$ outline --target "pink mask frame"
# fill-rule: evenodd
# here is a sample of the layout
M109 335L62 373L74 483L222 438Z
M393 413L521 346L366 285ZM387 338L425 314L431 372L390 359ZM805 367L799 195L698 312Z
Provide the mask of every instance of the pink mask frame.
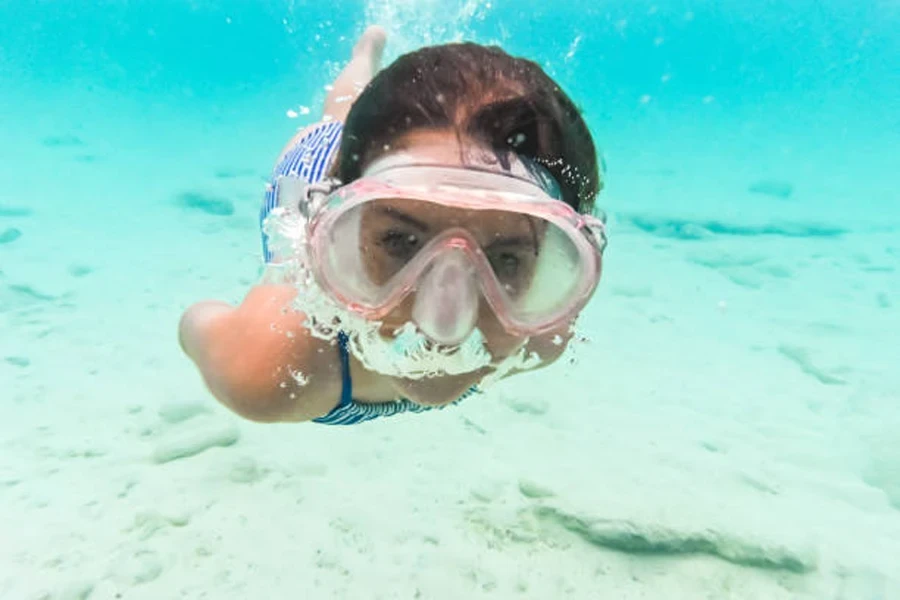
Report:
M431 262L444 253L452 251L463 252L475 269L481 293L504 328L513 335L530 336L549 332L571 322L588 302L599 283L602 269L602 255L607 243L605 223L592 215L583 215L549 194L559 195L538 180L476 167L401 163L368 170L363 177L345 186L338 187L338 182L330 180L304 187L303 197L291 199L307 218L307 245L312 271L319 286L341 305L369 320L380 320L392 312L407 296L415 291L420 278ZM479 244L469 232L459 228L447 229L432 239L371 298L360 298L343 283L349 274L335 271L329 258L329 246L334 243L329 234L336 222L348 212L367 202L385 198L406 199L474 210L508 210L546 221L565 233L577 251L579 273L574 287L560 306L542 314L523 314L508 296ZM291 184L284 189L299 189Z

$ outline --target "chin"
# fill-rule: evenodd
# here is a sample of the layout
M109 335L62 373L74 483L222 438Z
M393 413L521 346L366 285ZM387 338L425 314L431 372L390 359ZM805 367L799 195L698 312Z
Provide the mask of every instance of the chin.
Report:
M394 379L395 387L400 394L411 401L421 405L435 407L449 404L457 400L470 388L481 380L487 373L488 369L482 369L476 372L458 375L448 375L417 380L411 379Z

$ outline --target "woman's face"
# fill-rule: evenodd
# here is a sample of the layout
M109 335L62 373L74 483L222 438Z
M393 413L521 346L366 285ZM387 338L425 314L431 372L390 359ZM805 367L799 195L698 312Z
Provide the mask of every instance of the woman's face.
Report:
M386 284L411 262L432 239L449 230L461 229L467 232L480 249L501 287L510 298L514 299L531 285L543 232L542 224L536 219L527 215L498 211L464 209L401 199L388 199L368 204L361 213L360 240L364 264L369 280L378 285ZM486 337L488 346L505 353L508 338L490 306L482 296L476 325ZM386 326L392 329L400 327L411 320L416 298L414 291L384 319Z
M480 247L504 291L512 298L530 285L543 235L543 223L531 216L504 211L475 210L401 199L387 199L368 204L361 215L360 240L365 269L371 281L377 284L386 283L395 275L433 238L450 229L460 228L466 231ZM412 399L427 404L441 404L451 401L485 376L486 370L422 381L397 380L403 392ZM480 293L476 326L485 338L485 346L496 362L517 352L526 339L507 333L489 304ZM455 166L460 165L460 147L456 136L453 132L429 131L410 135L404 139L404 148L430 154L429 159ZM414 291L383 320L382 334L388 337L413 319Z
M527 215L503 211L465 209L402 199L386 199L367 204L362 212L360 242L364 250L365 266L369 280L379 285L385 284L418 255L424 246L437 236L452 229L464 229L480 248L505 292L513 299L530 284L533 275L544 226L539 220Z

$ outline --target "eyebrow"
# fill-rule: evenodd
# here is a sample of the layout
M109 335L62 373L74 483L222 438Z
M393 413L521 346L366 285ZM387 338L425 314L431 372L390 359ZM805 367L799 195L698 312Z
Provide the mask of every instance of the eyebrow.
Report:
M500 247L516 246L528 248L533 250L536 256L538 253L538 247L536 244L536 239L523 236L512 236L498 239L490 243L486 248L493 249Z
M489 248L515 246L529 248L534 252L536 257L539 253L539 244L537 238L537 232L533 222L529 218L529 225L532 233L531 237L523 236L513 236L496 239L486 246ZM394 207L388 206L377 206L375 209L378 213L385 216L405 223L417 228L421 231L427 233L430 229L427 224Z
M393 207L387 206L380 206L375 209L381 214L400 221L413 226L424 232L428 232L429 228L427 224Z

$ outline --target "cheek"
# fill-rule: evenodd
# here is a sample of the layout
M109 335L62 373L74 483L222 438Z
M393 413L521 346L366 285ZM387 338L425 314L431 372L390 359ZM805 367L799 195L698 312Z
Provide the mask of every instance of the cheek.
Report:
M384 285L389 279L391 274L388 267L383 259L383 255L379 252L376 244L370 240L366 239L361 241L359 245L359 251L361 258L362 269L368 280L376 285Z
M522 344L527 339L518 336L512 335L506 331L486 302L483 301L479 317L478 326L485 338L488 350L495 359L504 358L514 353Z
M394 337L396 330L401 328L407 323L412 321L412 310L414 303L415 294L410 294L392 311L383 319L383 323L379 331L382 336L387 337Z

